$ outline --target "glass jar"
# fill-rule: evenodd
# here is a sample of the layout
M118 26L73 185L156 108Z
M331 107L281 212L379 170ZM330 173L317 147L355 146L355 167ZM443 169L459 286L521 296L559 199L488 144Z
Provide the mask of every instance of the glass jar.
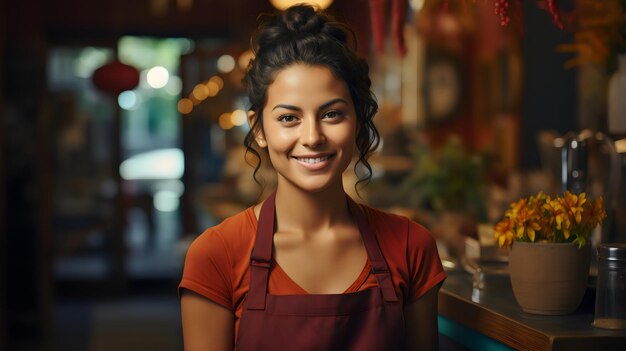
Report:
M626 329L626 244L610 243L612 244L600 244L597 249L598 257L598 271L594 325L597 327L609 329Z

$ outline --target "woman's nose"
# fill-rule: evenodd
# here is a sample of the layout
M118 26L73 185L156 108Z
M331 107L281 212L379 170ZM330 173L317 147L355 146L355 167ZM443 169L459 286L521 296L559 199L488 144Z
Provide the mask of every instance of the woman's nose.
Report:
M317 118L306 118L302 128L301 139L304 146L310 147L314 147L324 143L325 139L322 129Z

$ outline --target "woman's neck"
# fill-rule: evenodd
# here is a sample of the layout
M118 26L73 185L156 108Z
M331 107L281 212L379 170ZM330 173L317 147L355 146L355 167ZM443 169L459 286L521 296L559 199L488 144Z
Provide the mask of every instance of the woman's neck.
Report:
M279 185L276 193L276 207L277 231L284 232L295 232L307 235L329 232L332 227L351 222L346 195L344 191L342 182L338 182L335 186L330 187L320 192L308 192L298 188L288 185L284 186Z

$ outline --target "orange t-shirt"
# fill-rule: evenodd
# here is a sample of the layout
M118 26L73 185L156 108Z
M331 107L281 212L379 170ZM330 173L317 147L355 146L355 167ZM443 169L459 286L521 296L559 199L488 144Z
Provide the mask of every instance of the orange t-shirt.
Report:
M257 222L253 207L224 220L218 225L208 229L191 244L186 256L183 275L178 290L189 289L232 311L235 315L235 341L243 309L243 302L249 288L249 271L250 257L255 241ZM446 275L441 264L434 239L424 227L404 217L387 213L364 205L360 205L374 233L391 272L395 290L404 305L410 304L430 289L445 279ZM268 286L268 293L276 295L308 294L298 285L274 261L271 268ZM372 274L369 258L359 277L344 293L349 293L363 290L377 286L376 277Z

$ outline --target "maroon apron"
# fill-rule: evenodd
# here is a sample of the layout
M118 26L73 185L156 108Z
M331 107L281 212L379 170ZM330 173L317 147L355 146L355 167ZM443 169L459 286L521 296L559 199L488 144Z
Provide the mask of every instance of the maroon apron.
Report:
M399 350L404 348L404 321L402 304L399 300L394 289L390 273L375 237L368 225L362 210L347 196L350 211L357 223L374 273L378 283L378 287L352 293L336 294L271 295L267 293L268 281L272 256L275 209L275 192L265 201L260 214L255 244L251 257L249 290L238 333L236 347L237 351L256 350L357 350L361 351L374 350Z

